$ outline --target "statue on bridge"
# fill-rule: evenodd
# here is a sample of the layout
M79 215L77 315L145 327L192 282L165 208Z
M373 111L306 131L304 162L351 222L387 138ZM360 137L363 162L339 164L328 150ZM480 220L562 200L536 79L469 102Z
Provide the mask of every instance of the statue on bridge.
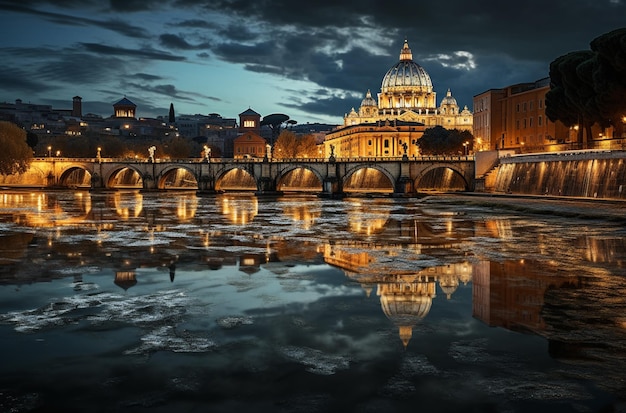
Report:
M204 145L203 148L204 157L207 162L210 162L211 149L208 145Z
M149 156L149 162L154 163L155 159L154 157L156 149L156 146L152 146L148 148Z

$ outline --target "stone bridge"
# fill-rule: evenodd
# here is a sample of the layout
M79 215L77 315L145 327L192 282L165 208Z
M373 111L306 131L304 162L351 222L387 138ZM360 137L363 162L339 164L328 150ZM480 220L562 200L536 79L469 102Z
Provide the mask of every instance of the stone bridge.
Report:
M474 190L475 172L474 158L470 156L441 156L407 157L398 158L314 159L223 159L219 158L203 159L163 160L157 158L153 163L144 160L104 158L37 158L33 160L24 182L18 184L30 186L101 189L122 189L132 187L144 190L191 189L203 192L221 191L226 177L235 170L249 182L250 188L260 194L305 189L286 185L288 178L293 173L309 175L309 190L317 191L321 196L341 196L345 191L364 192L380 190L380 186L374 187L362 178L356 179L357 175L367 173L374 176L377 182L382 182L384 191L399 196L416 194L419 189L441 189ZM448 188L451 181L454 188ZM121 176L127 177L125 182Z

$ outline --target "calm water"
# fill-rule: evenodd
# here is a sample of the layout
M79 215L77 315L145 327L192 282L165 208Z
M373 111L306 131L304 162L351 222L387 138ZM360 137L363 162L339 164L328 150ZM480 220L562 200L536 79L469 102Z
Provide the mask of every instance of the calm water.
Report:
M1 192L0 202L0 412L392 412L452 412L593 412L626 410L626 228L611 221L571 219L456 203L454 196L413 199L356 198L325 200L300 194L268 199L240 193L201 197L191 193Z

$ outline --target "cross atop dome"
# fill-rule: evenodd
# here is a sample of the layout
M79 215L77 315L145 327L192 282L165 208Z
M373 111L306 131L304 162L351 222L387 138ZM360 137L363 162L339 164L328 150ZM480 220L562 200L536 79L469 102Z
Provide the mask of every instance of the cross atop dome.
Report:
M408 41L406 38L402 49L400 55L400 60L403 61L408 60L412 60L412 53L410 47L409 49Z

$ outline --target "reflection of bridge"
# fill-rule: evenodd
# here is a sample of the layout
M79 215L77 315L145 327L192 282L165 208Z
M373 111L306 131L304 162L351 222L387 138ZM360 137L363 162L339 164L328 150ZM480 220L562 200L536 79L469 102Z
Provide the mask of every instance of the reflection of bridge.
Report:
M330 196L342 194L350 185L353 190L369 190L366 180L354 178L366 172L373 172L379 181L383 181L391 193L399 195L412 194L421 189L448 189L448 182L454 182L455 189L474 190L475 173L474 158L470 156L438 156L410 158L406 157L400 158L318 159L265 160L261 159L213 159L209 162L196 159L151 162L108 158L96 159L64 158L39 158L32 161L28 176L29 184L51 187L72 187L87 186L93 189L112 189L125 187L119 183L119 175L131 173L136 177L138 188L148 190L181 189L171 184L177 175L185 174L185 188L211 192L219 189L221 180L232 171L238 171L254 182L256 193L270 193L281 191L292 173L305 172L313 177L321 194Z

